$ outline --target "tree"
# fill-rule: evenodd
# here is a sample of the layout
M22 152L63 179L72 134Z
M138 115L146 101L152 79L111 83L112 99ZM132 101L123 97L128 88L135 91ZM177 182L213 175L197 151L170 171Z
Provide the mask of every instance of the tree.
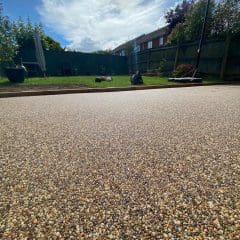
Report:
M3 8L1 2L0 5L0 61L10 61L16 53L17 48L18 46L15 40L13 30L13 24L8 17L2 15Z
M59 51L63 51L63 49L60 44L60 43L54 40L54 39L47 35L43 34L41 38L42 39L43 49L48 50Z
M168 37L167 42L167 43L174 44L178 44L183 42L186 41L185 30L186 27L184 23L178 23L172 31Z
M199 39L200 37L204 19L207 4L207 0L199 0L191 5L191 8L186 12L185 16L185 20L183 23L177 24L168 37L168 43L174 44L179 43L181 43L185 41L194 41ZM215 5L214 0L211 0L208 14L206 32L205 31L205 36L210 36L212 32L213 22L215 9Z
M3 5L0 1L0 61L8 61L12 60L17 53L17 51L20 51L24 49L32 49L35 47L33 37L34 33L39 33L41 37L43 48L44 50L48 50L63 51L63 50L60 44L49 36L44 33L41 23L36 24L32 24L30 18L27 18L26 24L20 16L16 22L12 22L7 16L3 16Z
M186 19L186 14L189 12L193 5L195 0L183 0L183 2L176 5L175 9L171 9L166 13L164 17L165 17L166 21L169 25L170 32L180 23L184 23Z
M40 34L41 39L42 41L43 49L46 50L62 51L63 50L60 44L52 38L44 33L43 27L41 23L37 24L32 24L30 19L28 17L26 23L23 21L21 17L20 16L17 22L16 22L14 27L16 40L17 41L20 48L20 49L33 48L35 47L34 43L33 36L36 33Z
M41 28L38 26L34 26L28 17L27 22L26 24L20 16L17 21L14 25L14 29L15 37L20 49L27 48L34 48L34 46L33 35L40 30L40 34L43 32Z
M240 35L240 1L238 0L221 0L217 5L215 10L213 26L212 32L214 35L218 35L222 36L227 35Z
M204 20L205 13L207 4L207 0L200 0L194 4L192 9L187 13L186 18L185 26L186 26L185 30L186 40L189 41L193 41L199 39L201 34L202 27ZM214 9L215 5L214 0L211 0L208 13L206 30L205 35L206 36L210 36L213 22L213 17Z
M204 19L207 4L207 0L200 0L198 1L193 3L186 13L185 14L185 19L182 23L178 23L174 28L171 33L168 37L168 41L167 42L171 44L181 43L187 41L194 41L199 39L200 37ZM213 27L215 8L215 1L211 0L208 13L207 24L206 28L205 37L207 37L211 36ZM233 1L237 1L239 0L235 0Z

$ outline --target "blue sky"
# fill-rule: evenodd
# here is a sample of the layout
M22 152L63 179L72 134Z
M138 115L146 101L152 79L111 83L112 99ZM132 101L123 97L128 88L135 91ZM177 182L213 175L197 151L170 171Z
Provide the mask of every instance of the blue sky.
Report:
M4 14L8 16L13 20L17 20L20 15L25 21L29 16L33 23L37 23L42 22L42 18L37 10L39 6L41 6L42 1L40 0L0 0L0 2L2 1L4 9ZM54 30L54 28L50 28L45 25L44 24L44 29L47 34L51 36L56 40L60 42L62 46L65 46L69 44L64 38L61 34L57 34Z
M40 22L44 25L44 29L46 33L61 43L61 45L76 50L87 52L95 51L101 49L111 49L126 41L139 35L153 31L160 27L164 26L165 22L163 16L167 9L174 6L180 0L0 0L3 2L4 14L15 20L20 16L25 19L29 16L32 22Z

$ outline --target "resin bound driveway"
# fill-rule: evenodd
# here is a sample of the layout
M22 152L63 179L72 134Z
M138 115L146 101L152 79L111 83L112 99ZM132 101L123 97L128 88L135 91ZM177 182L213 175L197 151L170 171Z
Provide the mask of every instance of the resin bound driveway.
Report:
M209 86L205 87L151 90L126 92L81 94L0 99L0 239L185 239L240 239L240 86Z

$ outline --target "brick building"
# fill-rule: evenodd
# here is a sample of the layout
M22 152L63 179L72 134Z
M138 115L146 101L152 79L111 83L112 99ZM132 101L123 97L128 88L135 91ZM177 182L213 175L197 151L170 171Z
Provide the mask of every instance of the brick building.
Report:
M169 35L169 30L168 26L164 27L147 34L144 34L121 45L114 49L113 52L114 55L124 56L128 56L130 52L134 51L136 52L140 52L149 49L157 48L162 46L166 44L168 33Z

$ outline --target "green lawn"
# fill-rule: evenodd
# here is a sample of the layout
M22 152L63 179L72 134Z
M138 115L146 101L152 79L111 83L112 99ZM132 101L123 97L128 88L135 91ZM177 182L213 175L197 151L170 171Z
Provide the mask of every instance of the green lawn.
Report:
M13 84L9 82L6 78L0 78L0 88L3 87L30 86L51 85L77 85L89 87L119 87L130 86L129 76L113 76L113 81L109 82L104 81L104 82L99 83L95 83L95 76L74 76L70 77L58 77L36 78L31 78L25 79L24 83L17 84ZM143 76L144 84L147 85L164 85L169 84L168 79L167 77L147 77ZM209 83L219 81L218 79L210 78L205 80L202 82ZM170 84L174 84L171 81Z

